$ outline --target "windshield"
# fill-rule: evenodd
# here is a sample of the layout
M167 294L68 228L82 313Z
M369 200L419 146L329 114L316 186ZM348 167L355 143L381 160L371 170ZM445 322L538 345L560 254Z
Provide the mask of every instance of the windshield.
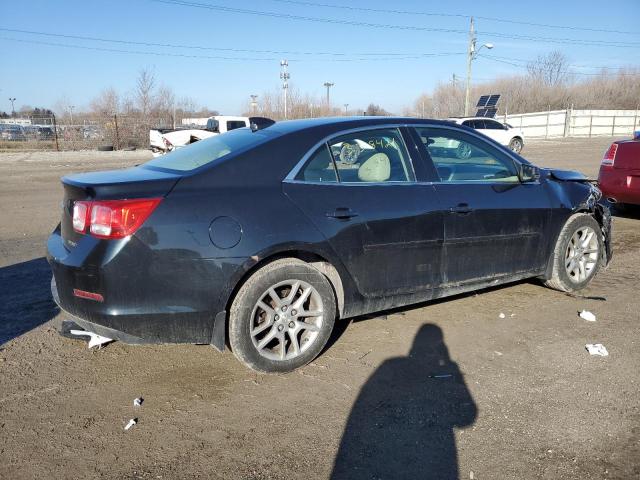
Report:
M252 132L250 128L245 128L208 138L178 149L147 162L145 166L182 171L191 171L229 155L241 152L265 142L274 136L262 131Z

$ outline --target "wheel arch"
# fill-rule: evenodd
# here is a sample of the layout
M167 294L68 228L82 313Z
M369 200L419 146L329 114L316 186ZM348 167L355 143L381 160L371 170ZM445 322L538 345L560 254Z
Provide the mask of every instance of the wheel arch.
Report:
M219 350L223 351L228 339L228 313L239 290L254 273L274 261L289 258L296 259L310 265L327 278L335 295L338 319L343 316L345 305L345 281L337 268L328 256L314 251L297 248L274 252L263 257L256 256L252 257L250 266L245 265L241 270L229 289L224 300L225 310L219 313L214 320L214 324L211 344Z

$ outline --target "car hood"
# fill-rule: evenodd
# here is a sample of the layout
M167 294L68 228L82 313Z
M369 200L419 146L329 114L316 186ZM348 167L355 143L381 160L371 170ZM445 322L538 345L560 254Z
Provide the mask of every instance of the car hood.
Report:
M596 180L590 179L580 172L576 171L558 169L544 168L542 170L555 180L564 181L590 182L592 182Z

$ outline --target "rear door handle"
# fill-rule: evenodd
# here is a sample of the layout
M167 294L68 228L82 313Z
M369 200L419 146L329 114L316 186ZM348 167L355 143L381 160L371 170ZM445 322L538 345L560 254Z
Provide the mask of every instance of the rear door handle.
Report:
M456 213L454 214L465 215L470 213L474 210L466 203L461 203L456 206L449 209L450 213Z
M358 216L358 214L349 208L343 207L339 207L341 208L337 208L332 212L327 212L326 215L327 217L332 218L343 220L347 220L354 217Z

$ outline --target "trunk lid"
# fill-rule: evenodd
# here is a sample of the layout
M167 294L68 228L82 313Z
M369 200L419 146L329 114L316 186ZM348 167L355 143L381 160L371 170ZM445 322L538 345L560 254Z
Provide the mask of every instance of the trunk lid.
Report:
M61 233L65 246L69 249L74 248L82 235L73 229L73 214L74 202L82 200L106 200L163 197L170 192L182 175L143 167L135 167L130 169L94 172L66 176L61 179L64 190L64 198L62 204Z
M640 141L628 140L626 141L621 141L617 142L617 149L613 165L613 169L630 170L640 171Z

